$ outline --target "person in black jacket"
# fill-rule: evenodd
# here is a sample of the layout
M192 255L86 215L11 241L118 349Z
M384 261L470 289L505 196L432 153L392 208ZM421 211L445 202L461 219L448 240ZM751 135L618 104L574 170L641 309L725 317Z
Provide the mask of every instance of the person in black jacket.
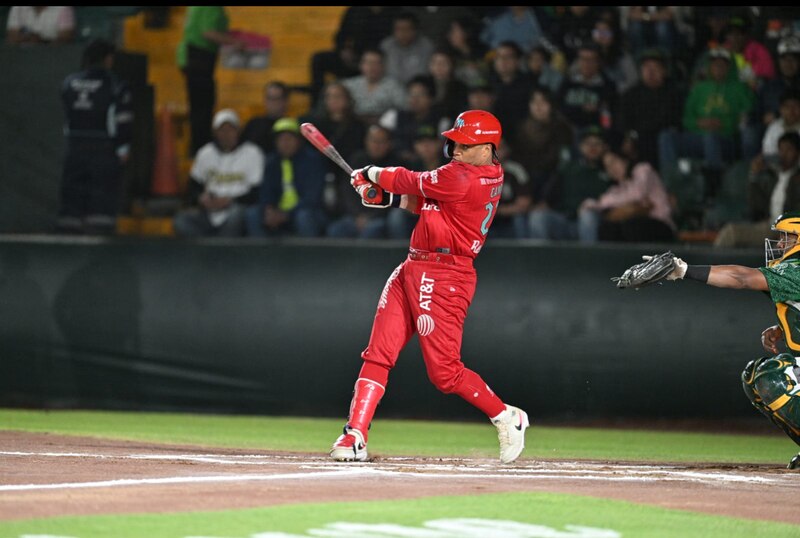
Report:
M56 230L67 233L91 233L108 234L114 232L119 208L123 166L129 159L133 117L131 95L128 86L111 72L115 51L114 45L106 40L94 40L88 44L83 53L81 70L66 77L61 87L61 98L66 118L64 128L67 143L60 193L60 208Z
M658 149L658 135L664 129L680 127L683 110L683 97L671 78L668 77L667 60L664 54L655 49L650 49L642 53L639 59L640 82L623 94L619 102L617 129L621 133L635 133L639 158L648 162L656 168L660 168Z

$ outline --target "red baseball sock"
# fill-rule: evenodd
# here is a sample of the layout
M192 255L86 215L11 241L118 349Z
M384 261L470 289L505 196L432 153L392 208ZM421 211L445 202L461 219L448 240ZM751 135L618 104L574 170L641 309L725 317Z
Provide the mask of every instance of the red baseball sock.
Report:
M485 413L490 419L495 417L506 409L505 405L502 401L491 389L477 373L466 368L463 371L461 382L454 392L473 405Z
M367 442L368 430L376 409L385 391L385 386L388 380L388 368L374 363L365 361L354 387L354 394L351 402L348 421L349 427L360 431Z

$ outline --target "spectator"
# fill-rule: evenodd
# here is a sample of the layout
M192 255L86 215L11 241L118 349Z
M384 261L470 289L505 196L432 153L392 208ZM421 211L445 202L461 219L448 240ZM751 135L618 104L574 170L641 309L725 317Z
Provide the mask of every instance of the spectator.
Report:
M743 159L751 159L759 153L765 129L759 109L757 95L766 82L775 79L776 74L773 60L770 51L761 43L752 38L750 33L752 24L749 19L744 16L735 16L730 19L725 35L725 46L731 51L733 62L736 66L739 80L748 85L756 96L754 104L747 116L745 123L741 127L741 150Z
M523 54L527 54L533 47L537 46L545 35L533 8L526 6L509 6L499 15L487 21L480 36L481 40L491 49L497 49L503 42L512 41L517 45Z
M606 173L613 183L598 199L589 198L581 204L581 210L589 211L588 215L594 215L597 225L597 239L601 241L632 242L674 242L676 228L671 216L671 207L668 194L656 171L647 163L634 163L614 152L608 150L603 157L603 162Z
M517 161L522 165L530 179L528 189L534 201L538 203L541 199L543 186L549 182L552 174L556 171L564 151L568 152L574 141L574 136L572 128L564 117L554 106L552 94L542 87L531 92L526 116L515 131L515 137L509 142Z
M495 96L494 114L504 127L507 136L513 137L513 130L521 117L525 115L530 94L535 84L530 74L521 70L522 50L513 42L507 41L502 43L494 50L493 69L490 74L489 81L494 90Z
M408 161L414 158L414 152L413 145L419 128L426 125L433 125L440 133L453 121L444 117L440 108L434 105L434 97L435 87L430 78L423 76L418 76L409 81L406 88L407 100L407 106L405 110L392 109L386 112L378 123L392 132L393 147L403 161Z
M211 132L212 116L216 101L216 87L214 72L221 45L232 45L239 48L245 46L238 39L228 34L228 18L223 6L188 6L182 38L177 48L176 57L178 66L184 75L189 108L189 116L191 132L191 152L193 156L203 146L211 140Z
M265 114L251 118L246 125L242 134L242 139L254 143L259 146L265 156L275 149L272 126L279 119L286 116L289 104L290 91L287 85L280 81L271 81L264 86L264 100Z
M334 49L315 53L311 59L311 94L312 104L316 104L322 89L329 77L335 80L358 76L360 58L366 49L378 49L382 40L391 33L393 21L401 9L393 6L349 6L343 16L334 39L335 43Z
M557 94L563 81L563 74L557 69L551 65L552 57L551 51L543 45L538 45L531 50L527 56L527 67L534 81L535 85L548 89L551 93Z
M720 46L724 43L724 36L729 20L733 15L731 6L702 6L698 5L693 7L694 11L694 45L695 49L690 53L690 58L697 58L710 49ZM698 68L697 66L691 71L695 74L699 73L701 78L706 76L707 70L704 64ZM697 77L693 75L693 81Z
M788 90L781 99L780 116L768 126L762 142L761 155L768 163L773 164L778 160L778 141L785 132L800 132L800 90Z
M765 82L759 93L759 117L765 127L778 117L781 99L786 90L792 89L800 90L800 38L796 35L790 35L780 40L777 47L778 59L778 73L776 77Z
M678 129L683 109L683 97L672 79L668 77L666 56L656 49L649 49L642 52L639 61L640 81L623 95L619 102L617 117L617 130L622 133L635 132L639 157L659 169L658 138L660 132L668 128Z
M639 54L647 49L658 48L664 51L674 51L679 43L678 21L680 17L680 6L620 6L622 23L627 30L627 35L633 54Z
M707 182L708 196L713 196L720 182L723 168L735 159L738 153L736 145L740 126L753 104L753 94L747 86L738 80L728 79L728 73L731 66L731 56L729 50L722 48L714 48L709 53L709 80L698 81L693 85L684 106L683 119L684 132L666 131L659 138L660 154L663 167L675 166L679 157L701 158L704 162Z
M533 202L532 188L529 174L521 163L513 159L512 151L505 139L501 139L497 152L498 160L503 163L504 179L500 201L490 232L491 236L496 238L523 239L528 237L528 212Z
M114 60L115 46L106 40L94 40L87 45L82 55L82 70L67 76L61 87L61 98L65 116L64 132L66 137L66 148L60 195L60 208L57 225L59 232L113 234L119 209L123 167L129 160L133 121L131 93L127 85L116 78L111 71Z
M775 164L767 164L761 159L754 160L751 166L748 197L749 221L728 223L721 229L714 242L715 247L756 247L764 244L764 236L772 236L771 225L782 213L800 211L800 135L796 132L786 132L778 140L778 158Z
M233 109L223 109L216 113L213 120L214 141L203 146L198 152L191 168L188 195L191 207L181 211L175 216L174 225L176 235L184 237L208 236L229 237L243 236L245 227L245 207L255 201L258 187L262 182L264 171L264 155L257 145L240 139L240 118Z
M591 35L595 21L599 18L599 14L593 6L567 6L566 11L557 21L553 32L556 47L564 53L568 65L574 62L580 48L592 43Z
M70 6L13 6L9 9L6 31L6 42L10 44L52 43L58 44L71 42L74 38L75 24L74 9Z
M725 32L725 45L731 52L738 71L739 79L750 86L753 91L759 90L764 81L775 78L775 67L769 50L750 35L751 23L745 16L734 16L729 19L727 28Z
M286 235L296 235L302 237L318 237L323 228L325 219L322 199L325 181L325 165L319 152L305 144L300 132L298 120L287 117L275 121L274 128L276 150L267 156L263 181L260 190L257 204L247 208L246 223L247 236L260 237Z
M624 50L619 36L619 32L608 20L600 19L595 22L592 32L592 39L600 53L602 71L606 77L614 83L618 94L622 94L635 84L638 78L635 64L630 54ZM573 65L575 71L578 65Z
M346 209L344 216L328 225L326 235L330 237L343 238L354 238L373 239L386 237L386 213L377 209L364 207L361 203L361 199L353 193L352 187L349 183L340 185L341 189L339 195ZM350 164L356 169L372 164L376 166L395 166L401 161L398 155L392 151L391 135L390 131L379 125L373 125L368 128L364 144L364 149L356 152L351 158Z
M392 108L402 108L405 103L405 93L402 86L395 80L385 75L383 54L380 50L368 49L362 55L360 63L361 75L343 80L343 84L349 91L355 104L355 113L365 124L374 124L383 113Z
M319 112L300 119L301 123L312 122L348 162L357 151L363 148L366 129L363 123L355 116L353 100L347 88L340 82L335 81L326 85L323 94L323 109ZM345 192L348 197L352 196L352 188L350 184L350 177L329 159L325 159L327 167L326 182L324 201L326 212L330 218L337 218L344 211L343 202L339 197L339 192Z
M419 23L418 29L421 34L429 38L433 43L435 47L441 46L441 38L446 35L452 22L465 16L474 18L477 14L474 8L452 5L454 6L403 6L402 10L413 15Z
M394 19L392 34L381 41L380 48L384 52L385 69L386 75L404 85L415 76L426 73L430 56L433 51L433 44L429 38L419 33L419 22L415 15L404 11Z
M580 132L580 138L578 158L565 160L543 189L541 199L537 200L529 216L529 237L535 239L558 240L579 240L583 242L593 242L597 240L597 220L593 210L578 211L583 200L598 198L608 187L607 177L603 169L602 158L608 147L599 127L594 126Z
M487 49L479 39L479 23L473 17L462 17L451 22L443 48L448 51L454 59L455 65L455 76L469 87L485 83L488 75L488 66L485 60Z
M600 53L596 45L588 44L580 46L577 55L577 68L573 73L569 74L562 85L559 99L560 109L573 126L579 129L584 129L590 126L599 125L605 129L611 129L611 112L614 108L616 101L616 89L613 83L602 73Z
M431 56L428 67L428 73L435 87L434 105L439 107L443 114L449 118L454 118L462 111L466 109L467 99L467 86L455 76L455 67L454 60L445 49L437 49Z
M421 125L416 131L413 144L414 150L413 158L407 164L410 169L420 171L429 170L433 170L447 163L442 150L444 142L439 136L440 128L435 125Z
M494 112L494 108L496 100L495 92L492 87L487 84L473 86L469 88L467 96L468 105L468 109L473 110L484 110L490 112Z

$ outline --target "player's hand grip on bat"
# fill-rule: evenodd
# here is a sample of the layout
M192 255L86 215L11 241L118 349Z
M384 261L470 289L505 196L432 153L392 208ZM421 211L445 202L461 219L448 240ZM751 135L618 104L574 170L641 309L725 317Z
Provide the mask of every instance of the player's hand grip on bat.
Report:
M386 208L391 206L394 200L394 195L386 191L379 186L368 179L370 176L370 169L377 173L376 167L369 165L363 168L355 170L351 173L350 180L351 184L356 192L362 198L362 206L373 208ZM372 177L377 177L373 174Z

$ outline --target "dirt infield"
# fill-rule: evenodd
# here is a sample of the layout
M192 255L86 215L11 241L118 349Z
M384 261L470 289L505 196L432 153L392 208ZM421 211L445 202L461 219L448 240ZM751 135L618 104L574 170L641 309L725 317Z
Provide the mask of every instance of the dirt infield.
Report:
M773 465L650 464L600 461L537 460L522 458L512 465L501 465L497 460L379 457L365 463L341 464L329 460L326 455L199 448L195 446L174 446L39 434L0 432L0 520L68 515L169 512L245 508L314 501L349 501L410 498L428 496L530 491L567 493L630 501L669 508L763 520L800 524L800 513L775 500L796 498L800 493L800 475ZM350 487L357 478L359 488Z

